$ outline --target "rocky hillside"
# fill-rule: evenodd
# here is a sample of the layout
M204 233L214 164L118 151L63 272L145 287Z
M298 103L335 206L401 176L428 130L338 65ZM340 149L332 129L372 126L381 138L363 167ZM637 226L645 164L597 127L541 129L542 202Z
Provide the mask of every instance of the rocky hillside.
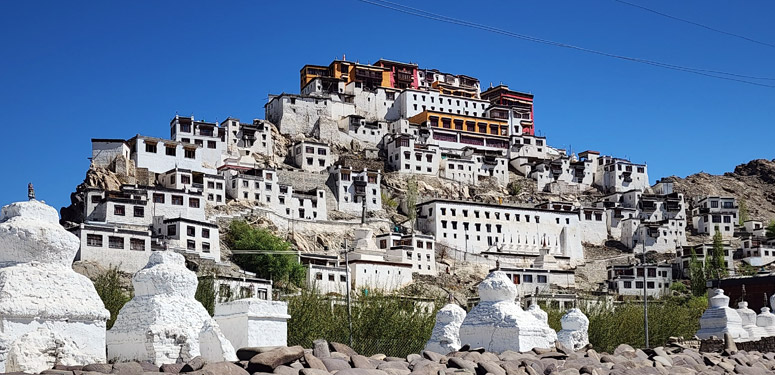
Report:
M703 172L691 175L684 178L672 176L665 179L675 181L675 190L684 193L687 200L697 196L714 195L733 196L745 203L750 218L767 221L775 219L775 160L759 159L737 166L733 172L729 172L722 175L711 175Z

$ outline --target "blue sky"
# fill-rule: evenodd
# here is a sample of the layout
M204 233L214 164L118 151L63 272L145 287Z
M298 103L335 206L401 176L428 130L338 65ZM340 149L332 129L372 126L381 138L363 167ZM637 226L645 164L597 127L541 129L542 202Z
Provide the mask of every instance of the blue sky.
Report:
M136 134L169 137L168 120L177 113L211 121L236 116L244 121L264 117L263 106L269 93L298 92L299 69L306 63L327 64L335 58L373 62L380 58L416 62L425 67L478 77L484 86L501 83L535 94L535 127L554 147L571 147L575 151L590 149L648 164L652 181L662 176L691 174L697 172L722 173L753 158L775 158L772 145L775 134L775 89L703 77L510 38L504 36L402 14L354 0L325 1L155 2L0 2L0 110L3 126L0 138L0 204L26 199L26 183L33 182L40 198L58 208L69 203L69 195L82 180L89 165L90 138L130 138ZM394 0L404 4L529 35L623 55L693 67L775 78L775 49L658 16L611 0L476 2ZM656 1L630 0L660 11L775 44L775 29L771 25L774 1Z

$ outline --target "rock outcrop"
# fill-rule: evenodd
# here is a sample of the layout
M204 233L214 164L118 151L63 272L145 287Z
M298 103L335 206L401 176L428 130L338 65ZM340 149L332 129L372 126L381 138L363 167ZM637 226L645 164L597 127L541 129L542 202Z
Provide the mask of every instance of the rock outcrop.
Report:
M105 361L105 327L109 315L90 280L74 271L71 265L80 245L79 239L59 225L59 218L55 209L38 200L8 204L0 212L0 333L0 371L14 371L37 372L49 368L51 363L82 364Z
M443 354L459 350L461 346L459 333L460 327L466 316L466 311L456 304L448 304L438 311L436 315L436 321L430 338L425 347L425 350Z
M123 360L149 361L158 365L187 361L197 356L201 356L208 361L232 361L237 359L234 349L205 309L194 297L198 283L195 273L186 269L184 256L168 251L160 251L152 254L146 267L135 274L132 281L136 295L120 311L113 327L107 334L107 345L108 357Z
M552 348L558 336L549 326L521 308L515 301L517 294L516 287L504 272L496 271L489 274L479 285L480 302L468 314L461 325L460 332L461 344L473 347L484 347L487 351L502 352L508 350L523 352L536 348Z

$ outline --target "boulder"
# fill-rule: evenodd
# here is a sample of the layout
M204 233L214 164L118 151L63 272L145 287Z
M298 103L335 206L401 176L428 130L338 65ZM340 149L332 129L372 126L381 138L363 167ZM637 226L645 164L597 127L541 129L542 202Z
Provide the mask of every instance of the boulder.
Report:
M281 365L288 364L301 358L304 354L304 349L300 346L295 346L293 347L283 347L266 352L258 354L249 360L247 370L252 373L257 371L266 372L273 372L274 369Z
M310 353L305 352L303 356L303 358L308 368L312 368L322 370L327 370L324 363L318 358L312 354Z
M330 372L351 368L349 362L342 359L332 358L321 358L321 360L324 364L327 370Z
M322 339L317 340L313 341L313 354L318 358L325 358L330 357L329 345L327 341Z
M355 354L357 354L353 349L346 345L341 343L334 342L330 342L329 344L331 349L336 352L344 354L350 357Z

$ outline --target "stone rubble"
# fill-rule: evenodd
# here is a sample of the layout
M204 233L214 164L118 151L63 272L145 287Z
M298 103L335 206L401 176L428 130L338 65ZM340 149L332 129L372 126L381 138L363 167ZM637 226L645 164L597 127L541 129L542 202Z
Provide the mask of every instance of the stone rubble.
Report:
M129 375L165 372L198 375L222 374L229 375L260 375L269 374L294 375L535 375L543 374L572 375L588 374L593 375L627 375L764 374L775 372L775 353L762 353L751 351L724 350L720 353L713 352L703 353L680 343L670 343L666 346L640 350L622 343L613 353L599 353L592 349L577 351L570 350L536 349L523 353L508 350L500 353L489 352L481 348L468 348L443 355L429 351L409 355L405 358L387 357L383 354L376 354L370 357L360 355L346 345L317 340L314 349L305 349L299 346L291 347L241 348L239 361L207 361L198 356L184 363L157 367L147 362L134 362L80 366L68 366L58 365L46 373L63 375L116 373ZM322 345L331 357L318 358L314 353L323 354Z

